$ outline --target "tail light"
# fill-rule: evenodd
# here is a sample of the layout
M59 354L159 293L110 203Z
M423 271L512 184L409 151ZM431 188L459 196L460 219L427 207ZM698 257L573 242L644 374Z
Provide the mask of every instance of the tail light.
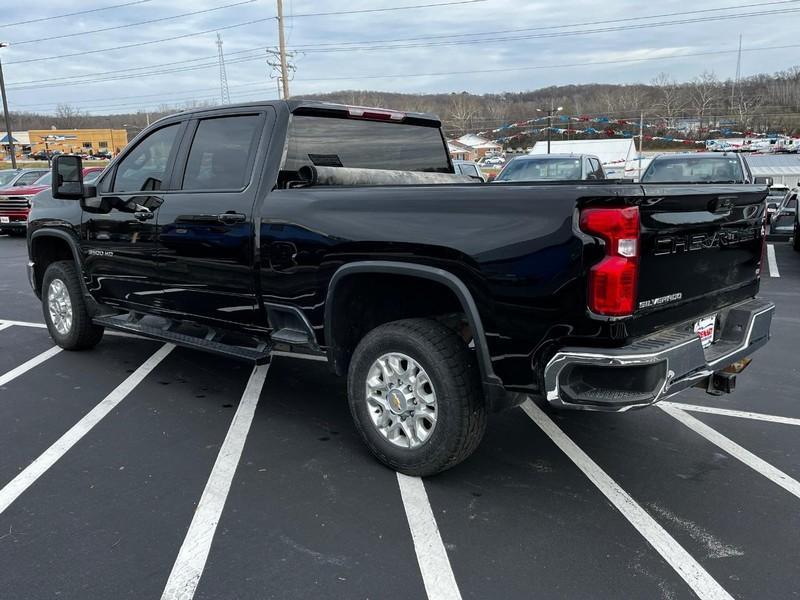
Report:
M638 268L639 264L640 220L638 207L626 207L624 208L590 208L582 211L580 217L580 227L583 232L602 238L605 242L606 256L590 270L588 286L588 307L595 314L615 317L631 315L634 311L637 293Z

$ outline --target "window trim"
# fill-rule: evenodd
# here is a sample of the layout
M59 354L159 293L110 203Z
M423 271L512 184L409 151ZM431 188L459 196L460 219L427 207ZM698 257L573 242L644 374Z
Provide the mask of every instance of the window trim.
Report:
M264 129L267 119L267 113L263 110L254 110L250 109L242 112L228 112L217 114L211 114L193 118L188 122L187 129L180 150L175 161L175 168L172 175L177 186L173 191L177 193L194 194L219 193L242 193L253 183L254 167L264 134ZM244 186L237 188L183 189L184 179L192 147L201 122L209 120L228 118L246 117L251 116L259 117L256 126L257 130L253 149L250 153L245 168L246 176Z
M176 121L167 122L162 125L147 132L147 135L143 136L133 145L120 154L114 162L113 168L108 177L108 189L101 188L106 182L106 178L98 182L101 189L100 195L124 195L129 194L138 195L142 195L142 190L134 191L119 191L113 189L116 183L116 178L119 166L125 161L128 156L155 133L168 127L177 125L178 127L174 144L167 159L167 166L164 179L165 186L154 192L159 193L170 191L174 191L172 187L175 168L175 160L182 143L188 121L185 119Z

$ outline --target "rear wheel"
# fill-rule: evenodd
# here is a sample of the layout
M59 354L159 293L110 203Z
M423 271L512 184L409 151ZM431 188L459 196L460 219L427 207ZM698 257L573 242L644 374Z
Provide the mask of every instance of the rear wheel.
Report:
M80 350L94 347L102 339L104 328L93 324L86 307L76 268L71 261L58 261L49 265L45 272L42 285L42 298L44 318L49 332L55 343L66 350Z
M402 473L418 476L433 475L456 465L468 457L478 445L485 430L487 417L478 379L478 371L472 354L458 335L438 322L430 319L409 319L385 324L368 333L360 342L353 355L348 374L348 394L350 409L358 431L371 451L382 463Z
M795 251L800 252L800 225L796 222L795 222L793 234L793 241L792 246Z

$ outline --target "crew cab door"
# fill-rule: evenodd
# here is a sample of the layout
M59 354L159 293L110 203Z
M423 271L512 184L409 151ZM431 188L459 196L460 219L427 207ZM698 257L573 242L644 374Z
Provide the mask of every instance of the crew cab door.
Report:
M156 231L156 216L171 186L171 177L175 158L186 123L172 122L150 132L127 151L110 171L98 182L98 196L82 200L83 209L81 239L85 271L92 294L101 302L133 309L157 306L160 293L156 267L157 250Z
M165 306L183 317L218 325L258 325L262 322L255 284L253 210L261 171L266 145L275 117L271 108L232 113L228 110L218 116L213 114L190 121L175 169L176 191L167 197L158 212L158 272Z

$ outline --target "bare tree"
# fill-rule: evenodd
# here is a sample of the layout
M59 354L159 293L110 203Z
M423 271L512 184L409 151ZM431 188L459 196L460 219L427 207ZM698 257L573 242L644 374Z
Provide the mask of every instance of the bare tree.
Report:
M668 128L674 127L674 119L685 106L685 101L683 91L680 85L666 73L661 72L651 83L655 88L655 106L659 113L658 116L665 120Z
M692 82L690 88L690 100L699 120L699 130L703 130L703 123L708 111L712 108L719 98L721 89L719 81L714 72L704 71L701 75L695 78Z
M763 105L763 99L761 95L750 90L746 90L740 86L737 90L733 102L733 110L741 127L747 129L751 127L753 118L757 110Z
M461 133L465 133L471 126L474 118L478 113L480 106L474 97L466 92L451 94L447 113L453 129Z
M62 103L57 105L56 110L56 117L60 122L62 127L68 129L78 128L84 123L84 114L78 109L67 103Z

